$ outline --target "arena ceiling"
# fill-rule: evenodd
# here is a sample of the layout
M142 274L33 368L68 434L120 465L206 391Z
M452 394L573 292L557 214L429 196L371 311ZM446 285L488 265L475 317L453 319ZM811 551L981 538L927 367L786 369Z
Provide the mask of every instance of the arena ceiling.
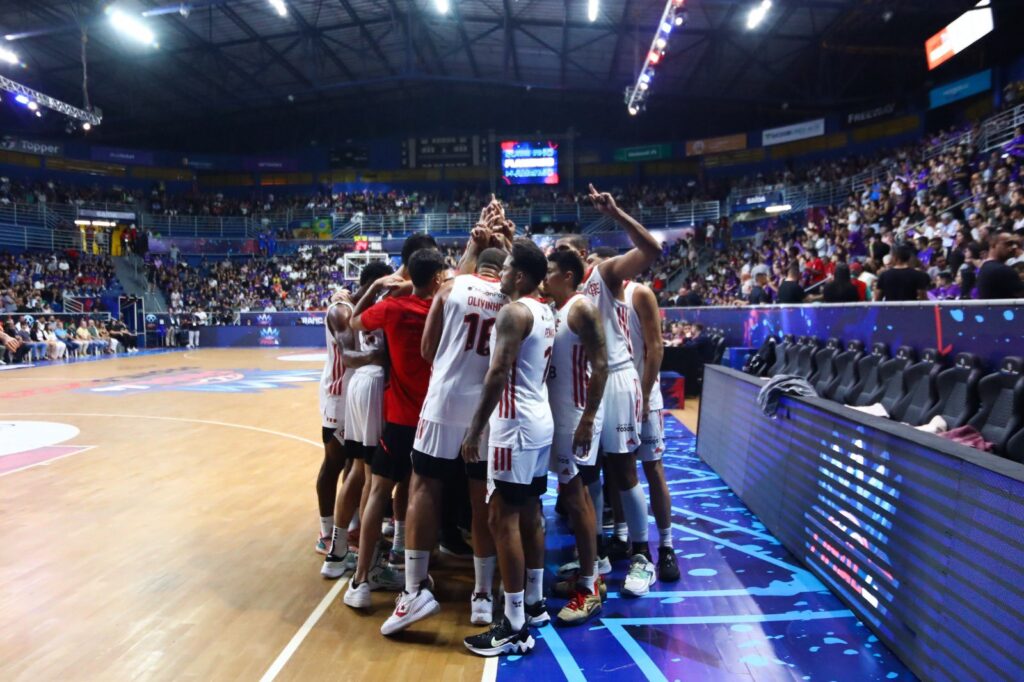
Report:
M661 0L601 0L598 20L587 21L587 0L452 0L448 14L438 14L434 0L286 0L288 15L281 18L266 0L120 1L118 7L156 13L147 19L160 45L156 49L131 43L112 29L102 11L107 4L86 0L8 0L0 5L0 32L26 35L9 43L27 67L7 75L75 104L82 104L82 34L87 35L88 96L107 116L100 137L140 139L159 131L226 131L275 122L312 133L340 125L355 133L437 128L440 121L451 127L563 125L568 119L583 127L603 121L629 125L621 93L635 78L663 7ZM764 23L753 32L744 26L752 0L688 0L688 25L675 32L651 94L649 120L686 120L688 128L711 134L724 117L762 117L767 122L854 107L918 90L925 78L923 40L974 3L970 0L777 0Z

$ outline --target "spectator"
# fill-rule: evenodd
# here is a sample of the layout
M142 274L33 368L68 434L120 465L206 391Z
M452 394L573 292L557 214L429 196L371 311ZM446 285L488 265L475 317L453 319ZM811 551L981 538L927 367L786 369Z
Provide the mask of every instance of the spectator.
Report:
M826 283L823 287L823 301L827 303L846 303L857 302L861 300L858 290L851 282L851 273L849 267L845 264L841 264L836 267L832 280Z
M910 301L926 299L927 291L930 287L930 280L927 274L911 267L911 261L914 257L913 249L908 245L904 244L897 247L892 254L892 266L879 276L874 294L874 301Z
M1006 263L1020 252L1021 237L1015 234L1003 232L992 236L989 242L989 258L982 265L978 272L977 279L978 298L983 299L1004 299L1024 297L1024 283L1016 270Z
M803 303L806 297L806 293L800 283L801 274L800 265L794 262L789 265L786 279L781 284L778 291L777 302L781 304L798 304Z

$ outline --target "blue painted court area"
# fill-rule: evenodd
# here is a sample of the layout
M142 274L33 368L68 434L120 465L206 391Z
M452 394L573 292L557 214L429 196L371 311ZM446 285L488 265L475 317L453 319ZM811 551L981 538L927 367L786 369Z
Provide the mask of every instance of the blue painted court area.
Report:
M617 562L608 582L609 593L600 618L579 628L544 627L537 632L538 644L530 655L500 660L498 679L567 680L661 680L685 682L707 681L806 680L866 682L881 680L911 680L916 679L828 589L797 562L695 453L696 439L677 419L666 416L667 450L664 461L673 501L674 541L683 578L673 584L656 583L644 599L625 599L618 595L625 574L625 562ZM548 584L553 584L556 567L572 558L572 536L554 512L554 490L543 498L548 524L547 556ZM553 613L564 604L561 600L548 599ZM651 537L655 544L658 534L651 518Z

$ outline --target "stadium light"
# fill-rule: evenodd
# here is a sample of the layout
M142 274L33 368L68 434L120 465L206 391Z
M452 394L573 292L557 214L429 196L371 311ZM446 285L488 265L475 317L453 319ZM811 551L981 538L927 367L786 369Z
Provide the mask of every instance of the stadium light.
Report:
M102 111L95 107L85 110L57 99L12 80L0 74L0 90L10 93L15 95L15 101L26 106L36 104L36 111L40 111L39 106L45 107L75 120L92 123L93 127L102 123Z
M34 101L28 101L27 104L27 108L32 111L37 111L38 109L38 104Z
M588 0L588 19L590 22L594 22L598 19L599 5L599 0Z
M87 121L82 124L82 129L87 132L91 130L92 126L93 125L89 122Z
M23 105L28 105L30 101L28 97L22 94L18 94L15 98L15 101Z
M435 0L436 11L441 14L447 14L450 8L450 4L449 0Z
M288 10L284 0L269 0L270 4L280 17L286 17L288 13Z
M155 34L143 21L116 8L109 8L107 11L112 25L117 30L122 33L127 37L146 45L156 46L156 41Z
M773 205L769 206L764 209L766 213L771 214L784 213L792 210L792 205L788 204L781 204L777 205Z
M747 19L747 29L752 30L762 23L768 12L772 6L771 0L761 0L760 4L754 7L749 11Z
M688 15L685 6L685 0L667 0L649 49L634 85L626 88L625 99L628 112L632 117L645 110L646 100L649 94L651 82L656 68L663 60L673 29L685 24Z
M19 64L20 60L17 54L5 48L0 47L0 60L1 60L10 64L15 65Z

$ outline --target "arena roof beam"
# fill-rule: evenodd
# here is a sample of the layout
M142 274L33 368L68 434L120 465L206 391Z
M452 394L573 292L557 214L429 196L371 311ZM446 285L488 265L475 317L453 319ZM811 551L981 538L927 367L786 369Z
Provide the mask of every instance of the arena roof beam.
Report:
M505 39L504 50L504 63L507 74L509 60L513 66L513 73L516 81L522 81L520 70L517 50L515 40L515 21L511 9L509 0L502 0L503 10L503 23Z
M540 46L558 56L563 60L585 74L594 79L600 79L599 75L587 67L584 66L547 42L537 36L530 31L521 27L520 32L534 41Z
M377 58L392 76L397 75L398 71L389 61L377 41L369 30L367 22L361 20L356 13L348 0L339 0L339 2L353 22L353 25L358 27L361 35L373 51ZM394 16L390 19L386 21L391 24L394 20Z
M607 80L611 81L616 78L623 35L628 31L622 30L618 30L615 40L614 47L611 53ZM632 6L632 0L624 0L622 13L620 22L618 22L618 26L625 26L629 17Z
M447 69L440 55L434 40L430 33L429 24L425 20L425 16L420 6L413 0L406 0L411 11L415 14L417 28L417 33L423 36L427 52L429 53L437 71L444 75L448 74ZM410 32L410 21L407 15L404 25L407 32ZM422 62L422 57L417 46L417 52ZM388 0L393 7L395 4L394 0ZM414 45L418 44L412 39ZM456 17L455 21L459 21Z
M312 26L299 11L297 10L291 13L291 15L302 30L309 38L327 57L343 75L351 80L355 80L356 76L333 50L329 49L324 39L325 34L315 29L314 27L322 10L323 0L319 0L317 4Z
M258 33L227 4L222 4L217 7L226 17L255 42L261 45L268 55L306 88L315 88L313 82L300 70L272 46L269 41ZM300 13L296 10L291 12L290 16L297 17Z
M467 32L459 10L459 5L457 2L453 8L457 29L462 45L462 47L466 55L474 77L480 78L480 71L475 56L471 47L472 43L468 38ZM487 35L491 34L488 31Z

